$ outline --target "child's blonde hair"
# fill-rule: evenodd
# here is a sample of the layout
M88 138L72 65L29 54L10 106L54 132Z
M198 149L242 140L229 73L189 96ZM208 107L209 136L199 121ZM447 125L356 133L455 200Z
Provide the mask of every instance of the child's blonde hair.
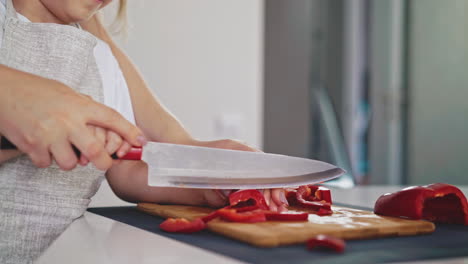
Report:
M118 7L116 15L114 21L110 27L110 31L115 34L121 33L125 33L127 29L127 0L119 0L118 3Z
M127 0L120 0L119 2L119 6L116 18L117 21L122 21L120 22L126 23L127 15Z

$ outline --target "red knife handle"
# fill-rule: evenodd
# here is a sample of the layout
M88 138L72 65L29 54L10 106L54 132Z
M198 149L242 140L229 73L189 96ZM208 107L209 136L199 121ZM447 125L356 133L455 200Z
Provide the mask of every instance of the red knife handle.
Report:
M132 147L128 153L124 156L119 159L124 160L140 160L142 159L142 155L143 151L142 147ZM115 155L115 154L116 153L112 154Z
M141 147L132 147L130 151L124 156L120 158L122 160L141 160L142 154L143 151ZM3 149L17 149L17 147L5 137L0 137L0 150ZM80 150L73 145L72 146L73 150L75 154L76 154L78 158L82 155L81 154ZM118 154L114 153L110 156L115 160L119 159L117 155Z
M17 149L17 147L7 139L8 138L2 137L0 135L0 149Z

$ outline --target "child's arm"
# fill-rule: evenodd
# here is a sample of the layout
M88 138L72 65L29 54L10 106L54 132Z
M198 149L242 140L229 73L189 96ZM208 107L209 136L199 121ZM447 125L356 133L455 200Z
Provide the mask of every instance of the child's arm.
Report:
M204 205L212 207L221 207L227 204L227 198L223 192L219 190L203 189L188 189L176 188L154 187L148 186L148 171L146 163L139 161L123 161L112 167L106 174L107 179L112 189L117 196L122 199L129 202L150 202L167 204ZM287 201L284 195L284 189L266 189L262 190L270 210L277 211L286 211Z
M122 50L117 46L101 23L96 15L88 21L82 24L82 27L95 35L107 43L110 47L119 64L129 88L133 108L137 125L142 130L149 141L183 144L199 146L215 147L251 151L256 151L256 150L237 141L233 140L225 140L210 142L199 141L193 138L176 118L162 105L146 83L136 67Z
M160 103L157 98L152 92L134 65L126 55L115 43L102 25L98 17L95 16L81 26L103 40L109 45L121 68L129 89L137 124L143 131L148 139L152 141L210 147L252 151L256 150L235 140L203 141L199 141L191 137L187 131L179 121L165 108ZM130 168L123 166L128 163L123 163L108 171L107 176L114 191L123 199L137 201L170 202L175 203L206 204L207 202L203 200L203 196L211 196L214 191L206 191L182 189L178 189L156 188L147 186L147 177L144 165L140 165L136 167ZM275 210L285 205L284 192L280 189L276 189L272 191L266 189L265 196L269 201L271 209ZM139 172L136 176L134 170Z
M109 45L115 57L118 62L128 86L130 94L134 112L137 125L142 130L149 141L168 142L182 144L193 144L195 140L190 135L180 122L162 105L146 83L137 69L124 52L118 47L104 27L98 17L94 16L88 21L81 24L83 28L104 41Z
M123 200L131 202L151 202L167 204L205 205L213 207L220 207L226 204L227 200L225 196L221 192L213 190L197 189L168 188L160 187L152 187L147 185L147 173L148 171L146 163L139 161L124 161L112 167L106 174L109 184L116 195Z

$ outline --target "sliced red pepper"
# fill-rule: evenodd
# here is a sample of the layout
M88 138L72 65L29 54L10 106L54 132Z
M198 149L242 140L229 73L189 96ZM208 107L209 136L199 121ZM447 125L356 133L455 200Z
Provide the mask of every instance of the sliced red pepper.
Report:
M235 209L236 209L237 212L242 212L251 211L255 210L260 209L258 205L255 205L251 206L247 206L237 207L239 206L233 207L229 207Z
M308 219L308 213L300 212L294 212L280 213L271 211L267 211L266 213L265 211L266 220L271 221L307 221Z
M242 190L231 193L229 197L230 205L213 212L206 216L201 218L206 223L217 217L220 217L225 220L233 222L262 222L267 220L276 221L306 221L308 218L308 213L280 213L269 211L264 196L259 190ZM330 191L324 187L311 185L309 186L301 186L296 190L290 189L286 191L286 196L290 205L299 205L308 209L313 209L317 215L328 215L332 214L330 203L331 199ZM311 196L314 196L312 200Z
M231 208L236 209L237 212L251 211L253 210L260 209L259 204L256 199L247 199L249 200L239 202L236 204L225 207L226 208Z
M329 203L332 204L331 193L331 192L328 188L321 186L312 185L309 185L305 186L301 186L304 193L302 195L305 200L312 201L324 201Z
M184 218L168 218L162 223L161 223L159 227L163 230L167 232L184 233L191 233L196 232L202 230L206 227L205 222L201 219L199 218L192 221L190 221Z
M200 218L204 223L206 223L218 217L219 216L218 214L218 210L216 210L205 216Z
M314 213L320 216L332 215L333 213L332 209L330 208L321 208L316 212Z
M379 197L374 206L374 212L380 215L409 218L412 219L423 219L435 222L443 223L468 225L468 203L466 198L462 192L456 187L452 185L441 183L437 183L424 186L413 186L394 193L385 194Z
M298 205L305 208L311 209L318 212L320 211L320 215L327 215L332 213L331 207L330 203L323 200L314 199L309 197L312 195L312 190L316 190L319 188L316 186L312 187L303 185L305 186L300 186L297 190L296 194L297 204ZM330 201L331 199L331 194L330 196ZM317 187L317 189L314 188ZM319 210L322 209L322 211Z
M317 235L317 236L307 241L307 248L310 250L317 248L325 248L333 250L340 253L344 252L345 248L345 241L342 239L331 236L325 235Z
M257 205L253 205L253 206L243 206L236 208L238 207L227 206L220 209L214 211L207 215L203 217L200 218L206 223L220 216L219 214L219 210L224 209L234 209L237 213L242 212L251 211L259 209Z
M292 206L296 205L298 204L297 197L297 190L295 189L289 189L285 190L285 195L289 205Z
M297 199L302 198L300 199L304 199L310 197L312 193L312 191L310 187L306 185L302 185L304 186L299 186L296 192Z
M245 208L240 208L241 210L232 208L228 206L228 207L223 208L215 211L206 216L200 218L206 223L218 217L220 217L226 220L234 222L238 221L243 222L248 222L254 220L255 222L260 221L258 222L267 221L307 221L309 214L304 212L292 212L292 211L284 213L272 212L274 211L258 210L251 213L247 213L247 211L242 211ZM236 214L232 211L227 211L222 209L235 210ZM260 214L263 213L265 217L265 221ZM223 210L221 213L218 211Z
M299 203L300 206L302 207L316 211L318 211L321 209L329 211L331 210L331 205L328 203L324 202L310 201L302 200L298 199Z
M332 204L331 192L329 189L322 186L321 186L316 190L315 195L316 196L318 200L322 201L322 200L327 202L331 204Z
M253 189L250 189L246 190L240 190L230 194L229 197L229 201L232 208L239 208L249 206L257 206L257 208L265 210L268 210L268 206L263 195L260 191Z
M223 208L218 210L217 209L218 215L218 216L225 220L233 222L242 222L247 223L262 222L266 221L265 213L260 210L244 212L238 212L234 209Z

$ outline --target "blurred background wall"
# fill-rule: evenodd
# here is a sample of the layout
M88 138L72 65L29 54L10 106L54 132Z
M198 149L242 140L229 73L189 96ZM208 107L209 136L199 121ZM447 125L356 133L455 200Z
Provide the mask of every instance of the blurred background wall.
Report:
M409 105L408 114L407 149L408 153L407 168L408 182L429 182L446 181L459 184L468 184L468 137L468 1L462 0L441 1L433 0L414 0L409 2L408 55L407 61L408 65L408 97Z
M129 0L128 5L128 29L127 36L118 38L120 44L139 68L150 86L163 103L169 109L177 116L193 135L201 139L230 138L240 139L258 147L262 147L263 77L263 0L199 0L195 1L179 0ZM105 14L108 24L112 19L112 11Z
M468 147L468 105L465 101L468 95L468 0L296 0L292 1L272 0L130 0L129 5L129 29L127 39L118 41L138 65L149 84L162 101L187 127L196 136L203 139L235 137L270 152L319 159L337 164L348 171L347 180L336 183L344 187L355 184L422 184L436 182L467 184L468 156L465 152Z

